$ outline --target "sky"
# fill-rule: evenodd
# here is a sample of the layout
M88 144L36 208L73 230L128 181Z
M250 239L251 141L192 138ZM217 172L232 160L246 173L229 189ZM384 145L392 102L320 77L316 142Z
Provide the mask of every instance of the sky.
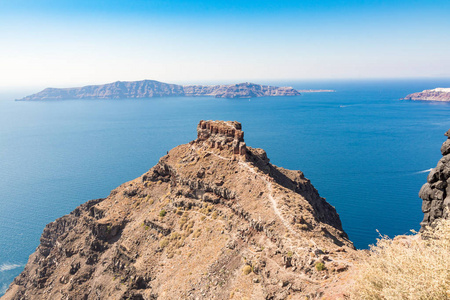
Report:
M69 0L0 0L0 88L32 86L47 87L64 87L106 83L116 81L151 79L174 83L204 83L269 80L399 78L450 77L450 1L446 0L388 0L334 0L296 0L199 1L187 0L168 1L118 0L99 1Z

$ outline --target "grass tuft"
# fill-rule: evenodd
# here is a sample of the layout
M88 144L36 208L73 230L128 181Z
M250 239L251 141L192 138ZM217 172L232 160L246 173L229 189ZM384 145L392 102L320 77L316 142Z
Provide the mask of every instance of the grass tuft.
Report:
M323 271L325 268L325 266L323 262L317 262L315 265L316 270L319 271Z
M253 270L252 266L248 265L245 265L242 270L243 274L246 275L250 274Z

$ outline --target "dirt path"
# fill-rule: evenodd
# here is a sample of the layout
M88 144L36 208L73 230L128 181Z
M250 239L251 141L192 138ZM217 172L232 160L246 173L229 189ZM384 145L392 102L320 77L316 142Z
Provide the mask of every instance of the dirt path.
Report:
M246 169L253 174L265 182L267 190L268 190L268 197L272 204L272 207L275 213L281 221L282 223L289 231L290 232L296 236L300 237L300 236L292 227L289 223L283 216L281 212L278 208L277 205L277 201L274 197L273 195L273 191L272 182L269 180L267 175L261 175L250 166L246 163L240 161L239 164L242 167Z
M254 175L265 183L268 192L267 194L270 201L275 214L280 220L287 230L295 236L301 239L301 237L292 227L289 223L283 216L281 212L278 208L277 201L273 195L273 190L272 183L269 179L267 175L261 174L258 172L246 162L239 161L238 164L241 168L245 169ZM223 160L231 161L232 159L225 157L211 151L206 151L208 150L200 149L203 151L210 154ZM193 150L198 150L198 147L192 146Z

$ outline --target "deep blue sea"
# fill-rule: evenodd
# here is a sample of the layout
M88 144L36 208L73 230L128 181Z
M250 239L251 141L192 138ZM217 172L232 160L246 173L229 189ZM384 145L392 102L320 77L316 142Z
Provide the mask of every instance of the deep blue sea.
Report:
M159 98L132 100L77 100L38 102L15 102L14 99L29 94L20 90L0 93L0 295L21 271L29 256L39 244L39 238L45 225L70 211L87 200L107 196L112 189L125 182L139 176L153 166L169 149L196 138L196 125L200 119L236 120L242 122L247 145L265 149L272 163L286 168L302 170L318 190L338 210L345 230L358 248L367 248L369 244L375 243L379 231L390 236L407 233L412 229L418 229L422 218L421 202L417 194L427 175L424 171L434 167L441 156L440 147L446 138L443 134L450 128L450 103L399 101L405 94L437 87L450 87L450 79L425 79L419 80L264 82L270 84L289 85L299 89L335 89L336 93L306 93L299 97L274 97L250 99L180 98Z

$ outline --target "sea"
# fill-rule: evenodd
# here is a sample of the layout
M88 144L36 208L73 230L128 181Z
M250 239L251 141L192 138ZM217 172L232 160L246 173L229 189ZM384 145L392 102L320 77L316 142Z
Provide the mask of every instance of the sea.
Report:
M105 100L76 100L21 102L13 100L31 93L21 89L0 91L0 296L23 269L31 253L35 251L44 226L74 209L88 200L108 196L112 189L141 175L158 162L159 158L172 148L196 139L196 126L200 120L236 120L242 123L247 146L265 149L272 163L278 166L302 171L323 197L337 209L345 230L357 248L366 249L382 235L394 236L418 229L423 216L418 192L425 181L430 168L435 167L441 156L440 147L446 138L444 134L450 127L450 103L399 100L407 94L437 87L450 87L450 79L429 79L268 81L259 83L289 86L299 89L334 89L333 93L305 93L297 97L268 97L248 99L218 99L210 97L194 97Z

